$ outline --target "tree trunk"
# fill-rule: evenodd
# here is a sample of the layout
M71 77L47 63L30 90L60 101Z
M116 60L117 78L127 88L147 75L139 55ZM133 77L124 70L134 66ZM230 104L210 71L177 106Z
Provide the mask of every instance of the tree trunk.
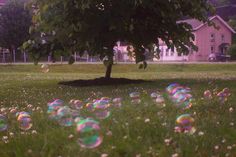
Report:
M114 64L109 64L108 66L107 64L106 71L105 78L108 79L112 78L111 77L112 65Z
M108 64L106 66L106 72L105 77L106 79L110 79L111 77L112 68L113 64L113 56L109 56L108 59Z

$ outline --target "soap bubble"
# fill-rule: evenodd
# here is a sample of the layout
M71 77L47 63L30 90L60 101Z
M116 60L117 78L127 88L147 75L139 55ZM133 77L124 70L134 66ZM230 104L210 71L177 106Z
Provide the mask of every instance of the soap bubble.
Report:
M217 97L218 97L220 102L223 103L225 103L228 99L228 98L231 94L229 89L228 88L224 88L223 90L218 93L217 92Z
M113 101L113 106L117 107L121 107L122 105L122 99L120 98L114 98Z
M59 99L55 99L54 101L48 103L48 108L47 113L49 114L49 118L52 119L57 120L58 118L57 114L57 110L62 107L64 102L63 101Z
M165 100L163 96L162 95L158 95L156 99L155 98L155 103L162 106L162 108L165 103Z
M45 64L42 64L41 67L41 71L44 73L48 73L49 71L49 65Z
M180 116L176 119L176 122L178 126L177 126L180 130L181 132L188 133L192 134L195 133L196 130L194 126L193 127L194 122L194 118L191 118L193 117L189 114L184 114Z
M131 99L131 103L136 104L137 104L141 103L140 94L139 92L133 92L129 94Z
M209 100L213 98L212 94L210 90L206 90L204 93L204 98Z
M17 113L17 121L19 125L19 128L22 130L26 131L30 129L31 129L32 125L33 126L31 117L29 113L27 112L21 112Z
M73 125L73 121L74 121L72 117L71 110L68 106L64 106L60 108L57 110L57 115L59 124L62 126L68 127Z
M4 131L7 130L8 126L7 124L7 120L5 116L0 114L0 131Z
M109 107L111 106L109 102L109 100L105 99L101 100L103 99L99 100L97 100L93 103L94 111L93 109L95 116L99 119L105 119L109 117L110 115Z
M103 140L103 138L100 133L100 127L98 122L94 120L90 119L85 119L78 122L76 128L78 136L78 140L77 141L79 145L83 148L88 148L90 149L98 147L102 142Z
M156 97L157 98L159 94L155 92L152 92L154 93L150 93L152 94L150 95L153 100L155 101Z

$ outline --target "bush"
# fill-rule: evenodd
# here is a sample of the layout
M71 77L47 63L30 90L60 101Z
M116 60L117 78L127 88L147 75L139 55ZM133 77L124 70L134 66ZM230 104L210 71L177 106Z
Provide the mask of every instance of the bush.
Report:
M231 59L234 60L236 60L236 44L234 44L229 48L228 53L230 56L231 54Z

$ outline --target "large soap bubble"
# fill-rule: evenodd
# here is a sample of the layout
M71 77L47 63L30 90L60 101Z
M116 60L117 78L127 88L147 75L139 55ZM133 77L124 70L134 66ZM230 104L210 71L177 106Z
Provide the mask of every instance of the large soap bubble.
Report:
M90 149L98 147L102 142L103 140L103 138L100 133L100 127L98 122L94 120L90 119L83 119L85 120L80 120L78 124L77 122L77 129L78 139L77 141L79 145L83 148L90 148Z
M31 117L29 113L27 112L20 112L16 114L17 116L17 121L19 125L19 128L22 130L26 131L30 129L31 129L32 125L33 126Z
M60 108L57 110L57 115L59 124L62 126L68 127L73 125L74 120L73 119L71 110L68 106L64 106Z

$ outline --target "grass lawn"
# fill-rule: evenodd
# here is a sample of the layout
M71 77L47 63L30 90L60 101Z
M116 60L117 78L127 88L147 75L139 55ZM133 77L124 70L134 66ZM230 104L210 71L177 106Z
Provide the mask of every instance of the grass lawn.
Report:
M61 86L57 82L81 79L92 79L104 76L104 69L103 65L51 65L49 73L41 73L40 66L28 65L10 65L0 66L0 112L7 112L9 130L0 133L0 157L99 157L106 154L110 157L169 157L177 153L179 157L221 157L225 156L236 157L236 64L220 64L188 65L180 64L178 65L149 65L148 69L144 70L138 70L137 65L114 65L112 77L123 77L133 79L140 79L151 80L154 82L138 84L106 86L77 87ZM103 138L103 142L99 147L92 149L85 149L80 147L76 142L77 134L74 127L61 127L56 122L49 119L47 113L47 103L55 98L59 98L65 101L65 105L72 99L76 99L85 100L90 97L95 98L99 98L105 96L112 98L120 97L123 99L121 108L110 107L111 116L104 120L98 120L100 124ZM177 82L183 85L191 88L195 101L193 107L187 110L182 110L175 107L166 94L165 89L172 82ZM175 121L178 116L186 113L192 114L195 121L196 132L192 135L174 132ZM27 111L32 113L33 127L28 131L22 132L17 125L16 119L14 114L9 113L9 107L18 107L18 111ZM221 90L226 87L230 88L231 96L225 104L220 104L216 99L210 100L206 100L202 99L204 91L216 89ZM165 97L166 107L162 108L158 107L150 98L150 94L158 90L161 91ZM129 94L135 91L141 92L142 103L137 105L131 104ZM92 116L91 114L81 111L81 116L85 117ZM3 139L5 135L9 138L6 144ZM40 110L32 111L37 107L43 108L41 113ZM172 139L168 146L164 140ZM26 106L32 103L33 109ZM75 136L72 138L67 138L71 134Z

